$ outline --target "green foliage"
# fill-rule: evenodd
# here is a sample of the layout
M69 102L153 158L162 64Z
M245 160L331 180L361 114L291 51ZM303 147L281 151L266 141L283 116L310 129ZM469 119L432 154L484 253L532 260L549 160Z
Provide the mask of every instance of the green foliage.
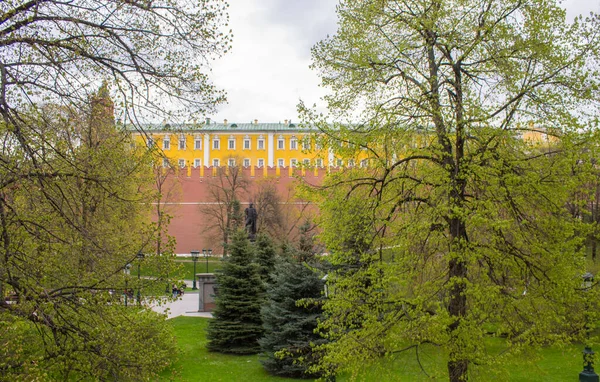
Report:
M22 347L9 357L11 363L2 373L9 380L27 373L33 376L49 373L59 379L101 379L111 375L122 376L126 379L147 378L169 361L161 352L148 353L145 349L171 349L171 339L153 313L133 313L123 307L119 298L126 285L133 290L147 289L158 281L164 291L164 281L132 278L123 272L128 263L133 265L132 273L141 260L148 265L170 267L170 257L148 255L142 260L135 256L146 249L156 234L155 226L150 222L148 200L152 200L147 168L140 166L147 153L132 148L128 135L116 129L112 120L112 101L103 97L103 88L92 96L85 113L67 107L47 106L28 119L30 139L39 141L35 158L15 146L12 152L2 152L8 163L16 164L17 170L5 167L0 170L2 179L7 182L0 192L0 247L2 252L0 268L0 323L7 331L9 341ZM127 327L146 330L150 325L157 325L152 334L139 337L140 342L130 343ZM133 370L132 359L136 354L143 356L139 363L146 371ZM9 304L3 299L8 295L15 303ZM5 125L0 125L3 135L8 130Z
M206 68L196 58L218 55L229 48L230 36L220 30L227 17L224 3L217 1L160 3L116 0L61 2L51 0L42 2L0 1L0 21L3 25L0 94L0 326L3 349L8 349L0 368L2 379L51 380L146 380L167 363L172 338L158 315L123 307L118 297L124 289L146 289L155 283L168 284L167 275L171 271L170 240L164 237L164 216L158 214L159 222L151 224L149 205L156 197L151 185L151 165L157 160L155 151L136 147L129 134L115 126L115 107L109 95L116 97L118 114L128 122L169 114L166 109L188 115L209 110L225 96L212 86L203 72ZM141 260L161 274L158 280L132 278L123 274L126 264L138 265ZM147 253L143 260L137 259L138 252ZM8 295L14 303L5 302Z
M310 370L318 362L319 352L312 348L326 341L316 331L318 321L321 317L322 312L320 299L323 291L323 282L319 273L305 264L291 259L281 261L276 265L272 283L268 287L267 292L268 300L261 310L265 335L260 341L261 349L266 357L260 361L267 371L273 375L307 378L320 375Z
M314 236L311 232L312 226L309 220L307 219L300 225L299 230L299 237L297 247L297 255L298 261L303 262L307 262L309 263L313 261L315 257L315 249Z
M263 233L258 233L255 244L256 248L256 262L259 266L259 274L264 284L271 283L271 277L270 275L274 269L276 261L276 252L274 244L270 237Z
M146 310L142 310L117 304L109 305L105 303L112 298L107 294L95 295L89 294L85 300L74 304L93 304L96 315L83 316L77 310L63 304L44 311L44 315L48 319L59 316L69 320L70 326L68 330L76 335L69 335L69 331L61 332L53 331L41 320L30 320L4 314L0 320L0 329L3 358L0 367L2 371L1 381L40 380L117 380L140 381L155 377L162 370L170 364L176 351L172 328L166 323L165 316Z
M259 274L259 267L254 261L254 249L247 237L247 232L238 229L233 235L229 250L229 257L224 261L221 270L217 275L216 309L212 312L214 318L209 325L207 335L208 341L207 348L211 351L234 354L254 354L260 351L258 341L263 333L260 310L264 297L264 289Z
M232 203L231 210L231 217L229 218L232 222L230 228L231 232L235 232L237 230L242 228L243 226L244 219L240 201L238 199L234 199Z
M514 351L549 343L565 343L584 335L581 277L585 270L583 245L590 229L573 207L585 205L586 186L595 180L594 162L598 155L597 117L600 76L593 70L598 60L598 17L566 24L564 11L553 2L486 1L477 3L418 0L409 2L379 1L343 1L339 8L339 33L317 44L313 49L314 65L332 92L327 97L333 123L302 106L305 119L321 128L325 142L339 159L365 159L371 166L345 170L328 178L326 188L316 193L315 201L320 202L322 238L331 254L330 260L337 269L328 280L331 296L325 306L327 318L322 326L333 341L324 347L328 350L324 363L350 370L362 369L365 362L402 350L398 347L434 343L448 351L448 378L454 382L468 380L471 366L495 364ZM481 341L486 335L504 336L510 346L503 354L491 354ZM588 300L594 301L598 291L589 291Z

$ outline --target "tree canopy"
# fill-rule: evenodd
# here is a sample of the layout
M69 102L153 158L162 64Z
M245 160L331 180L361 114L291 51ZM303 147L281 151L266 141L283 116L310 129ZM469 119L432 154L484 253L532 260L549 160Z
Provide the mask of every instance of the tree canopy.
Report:
M215 103L223 100L223 94L211 85L206 74L210 59L227 51L230 46L230 35L222 29L227 22L226 4L220 0L197 1L193 0L161 1L80 0L66 2L51 0L34 1L22 0L10 0L0 3L0 47L0 66L1 80L0 105L3 117L16 125L23 104L52 100L56 102L86 102L89 93L97 88L101 79L109 79L116 84L116 101L127 113L128 120L135 121L147 111L154 113L169 108L186 108L186 113L211 110ZM176 101L169 106L164 101Z
M160 231L162 225L150 223L149 202L157 197L150 184L157 151L135 145L121 124L115 124L115 114L129 124L180 112L191 118L224 100L224 94L211 85L206 73L210 59L229 50L230 36L224 29L227 22L226 5L221 1L162 1L78 0L65 2L50 0L10 0L0 2L0 327L2 348L7 350L0 365L0 374L7 378L102 379L148 379L169 361L174 341L159 315L122 306L120 296L133 288L146 290L153 280L136 280L124 274L127 263L159 263L166 275L169 267L163 244L168 241ZM149 253L160 252L142 260L139 253ZM157 280L163 292L166 280Z
M313 47L314 66L331 92L327 99L332 120L300 105L306 120L319 125L326 141L338 157L363 158L369 163L369 169L354 169L331 176L316 200L321 200L323 237L337 269L328 280L335 291L325 307L328 318L323 325L336 341L328 345L328 363L359 371L365 360L433 343L448 351L448 374L450 381L463 381L478 370L475 365L488 365L498 358L490 356L484 339L490 334L505 337L508 351L555 341L567 341L582 330L582 315L575 313L582 303L581 276L585 271L585 254L582 243L589 228L566 207L590 180L597 156L597 137L592 130L597 126L599 82L598 67L598 16L566 22L564 9L549 1L453 1L425 0L403 1L374 0L361 2L342 1L338 8L339 32Z

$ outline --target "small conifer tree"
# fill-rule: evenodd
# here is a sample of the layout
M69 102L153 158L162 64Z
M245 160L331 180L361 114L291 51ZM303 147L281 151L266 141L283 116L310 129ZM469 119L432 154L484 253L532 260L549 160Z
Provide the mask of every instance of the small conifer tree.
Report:
M318 354L313 350L313 346L326 342L320 335L314 332L317 326L317 321L322 313L320 301L323 289L323 282L318 272L305 263L297 261L300 254L295 255L284 260L275 266L275 271L272 275L273 280L267 289L268 300L262 310L263 325L265 330L265 336L259 341L265 358L260 361L266 370L273 375L302 378L309 378L319 376L308 372L309 368L318 361Z
M314 236L311 232L312 227L310 222L307 218L299 228L300 236L297 245L298 248L297 253L297 258L299 262L306 262L310 263L314 261L315 252L314 245Z
M274 270L276 259L276 251L273 242L269 236L265 234L258 234L256 242L256 261L259 266L259 274L264 283L270 283L271 279L270 275Z
M230 247L229 255L217 277L218 290L216 300L216 307L213 313L214 319L209 322L207 337L209 341L207 347L211 351L234 354L254 354L260 351L258 341L263 333L260 310L264 297L264 288L258 273L259 266L254 262L254 249L243 230L239 230L234 233Z

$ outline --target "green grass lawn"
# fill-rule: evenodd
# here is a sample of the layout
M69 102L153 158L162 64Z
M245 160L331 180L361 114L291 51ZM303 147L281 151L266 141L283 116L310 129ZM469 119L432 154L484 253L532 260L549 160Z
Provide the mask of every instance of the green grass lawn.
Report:
M563 349L553 348L546 348L539 352L524 353L518 356L510 357L504 365L492 366L482 366L470 365L470 381L494 381L527 382L537 381L554 382L577 381L579 372L583 369L582 360L582 354L583 346L571 345ZM437 347L431 346L424 346L419 353L419 360L423 368L419 366L414 350L396 355L392 358L382 360L368 367L363 369L363 373L357 376L356 381L409 381L413 382L438 381L448 381L446 366L447 358L445 353ZM349 376L341 376L337 381L350 381ZM489 342L502 341L498 339Z
M169 321L174 328L180 352L174 365L161 374L161 381L249 381L253 382L270 381L290 381L294 380L271 376L265 372L258 360L260 356L234 356L208 352L205 347L206 342L205 333L208 319L192 317L179 317ZM579 373L582 369L582 345L571 345L563 348L546 348L537 354L525 354L510 358L503 367L471 367L471 381L513 381L520 382L539 381L550 382L577 381ZM382 360L373 365L363 368L363 373L355 378L359 381L391 382L396 381L447 381L446 356L438 347L426 346L419 351L419 359L425 372L421 370L414 351L399 354L391 358ZM502 347L500 338L489 340L491 347L500 351ZM337 381L351 381L350 375L340 375Z
M177 360L171 368L165 370L161 375L161 381L247 381L255 382L268 381L294 381L291 379L273 377L267 374L258 361L258 356L234 356L208 352L205 347L206 343L205 332L209 319L193 317L179 317L169 321L174 327L180 352Z

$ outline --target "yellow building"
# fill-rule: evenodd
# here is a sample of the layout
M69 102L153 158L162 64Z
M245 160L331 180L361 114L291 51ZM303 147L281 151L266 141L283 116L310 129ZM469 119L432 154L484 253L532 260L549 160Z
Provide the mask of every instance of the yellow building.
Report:
M310 129L300 127L287 121L280 123L260 123L256 120L251 123L230 123L226 120L222 123L207 121L201 124L185 124L173 125L165 124L144 126L144 133L134 133L139 142L146 140L146 145L156 147L164 153L163 166L175 166L179 168L201 168L239 165L255 169L278 168L315 168L338 167L344 165L354 166L354 162L344 163L330 152L319 147Z
M137 141L158 149L163 153L163 166L187 169L189 175L191 169L199 169L203 177L205 168L214 168L225 166L241 166L251 169L253 175L262 171L267 175L267 169L276 169L279 176L281 169L286 169L291 175L294 169L299 167L313 170L347 167L364 167L368 165L367 152L359 151L354 158L343 158L334 154L334 150L320 147L315 138L315 131L305 127L300 127L286 120L282 123L260 123L256 120L250 123L230 123L226 120L218 123L208 119L202 124L169 124L145 125L143 133L134 133ZM543 130L531 130L532 126L520 137L534 146L555 140Z

